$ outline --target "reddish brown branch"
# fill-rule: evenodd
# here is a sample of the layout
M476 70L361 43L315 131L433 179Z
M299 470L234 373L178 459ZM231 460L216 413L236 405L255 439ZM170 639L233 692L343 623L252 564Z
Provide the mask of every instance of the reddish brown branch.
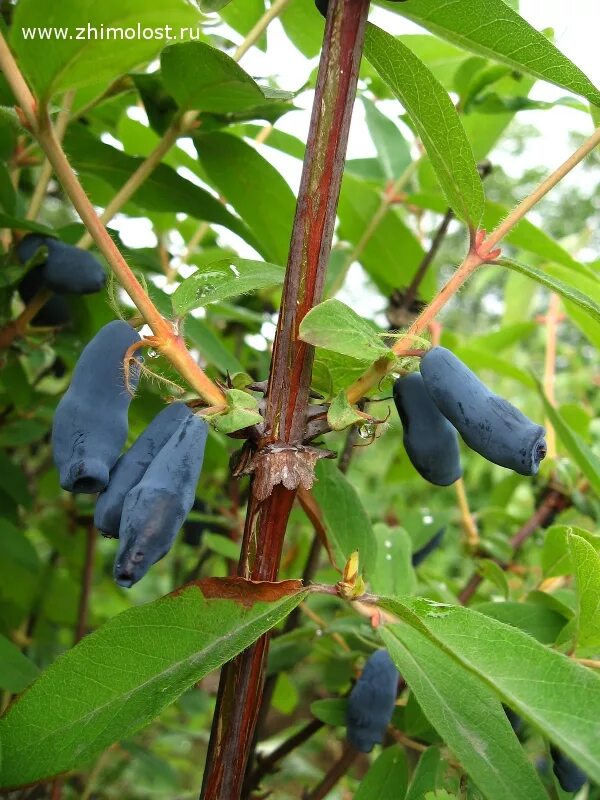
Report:
M570 499L557 490L551 489L546 494L539 507L510 540L510 544L513 551L513 555L517 553L526 541L540 528L548 524L558 511L568 507L571 503ZM482 575L474 573L458 596L460 604L467 605L483 581ZM509 567L509 564L497 561L500 567L505 570Z
M96 543L97 534L93 524L89 523L87 529L85 558L81 581L81 588L78 611L77 624L75 635L75 644L79 642L85 635L88 623L89 603L93 578Z
M274 771L277 764L287 755L303 744L324 726L325 723L318 719L314 718L283 742L267 756L258 756L258 765L249 778L244 790L244 797L249 796L253 790L258 788L264 776Z
M324 535L327 542L325 529L319 530L318 526L323 524L319 518L315 520L309 517L313 523L314 529L313 536L302 576L303 585L308 585L312 580L319 566L321 558L321 542ZM261 707L255 735L254 751L257 742L262 739L263 734L276 683L277 675L270 675L265 683ZM351 427L348 431L343 449L338 460L338 467L344 475L348 471L354 450L354 445L358 436L357 427ZM298 627L302 614L302 609L298 606L289 615L282 630L282 634L290 633ZM359 410L363 412L365 404L361 402L358 406ZM252 776L248 776L246 780L252 780Z
M0 349L5 349L11 346L14 340L24 334L30 322L45 305L52 296L52 292L48 289L42 289L34 296L17 318L13 320L0 330Z
M313 359L313 348L298 340L298 329L303 316L320 300L330 251L365 28L369 0L336 0L330 4L289 254L284 287L265 402L265 434L260 447L275 443L300 446L303 438ZM264 636L222 670L201 795L204 800L239 800L261 704L269 637ZM257 480L254 476L247 513L238 574L264 580L274 580L277 575L287 522L296 492L276 483L270 495L262 502L256 497Z
M321 800L327 796L331 790L348 771L360 753L354 748L346 744L343 752L340 758L335 762L319 784L309 793L303 794L303 800Z
M434 259L445 237L451 222L454 217L453 211L449 208L446 212L436 232L429 248L418 267L413 278L404 295L402 303L403 307L407 310L411 308L412 303L416 298L419 287L427 271Z

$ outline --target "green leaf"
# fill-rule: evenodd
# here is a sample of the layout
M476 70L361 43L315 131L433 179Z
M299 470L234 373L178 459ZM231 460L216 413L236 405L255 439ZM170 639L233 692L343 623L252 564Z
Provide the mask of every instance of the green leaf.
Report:
M246 2L240 3L230 3L220 11L220 17L228 25L245 37L254 27L265 12L265 5L264 0L247 0ZM264 52L266 50L266 30L255 45Z
M532 636L544 644L553 644L566 623L566 619L556 611L535 603L509 601L503 602L490 602L478 603L474 609L495 619L506 624L516 627Z
M3 227L15 229L20 229L37 232L46 235L55 236L55 231L49 227L31 220L27 220L23 218L13 216L0 212L0 223Z
M406 46L389 34L369 23L365 41L365 55L396 95L410 115L416 130L424 145L449 204L461 219L474 227L478 226L484 211L484 196L481 181L469 142L455 108L448 94L427 68Z
M538 325L534 322L519 322L511 325L507 324L495 330L487 331L479 335L469 337L469 345L479 351L483 349L487 351L491 351L497 354L503 350L511 347L516 344L524 342L538 330Z
M572 285L568 284L546 272L529 265L522 264L508 258L502 257L497 263L519 273L526 275L552 291L557 293L570 302L587 313L595 322L600 323L600 305ZM577 273L573 272L572 279L575 283L578 279Z
M344 355L365 361L375 361L383 357L389 357L391 352L378 335L374 327L357 314L353 309L336 299L329 299L316 306L301 320L299 331L299 338L308 343Z
M319 54L323 40L323 20L314 3L306 3L301 0L290 0L285 6L279 16L282 25L287 36L303 55L310 59Z
M490 580L502 594L505 599L509 596L509 590L508 581L505 573L497 563L490 559L482 559L478 561L477 568L478 573L485 579Z
M543 402L545 411L559 438L573 460L587 478L593 490L600 495L600 459L579 435L572 430L559 413L548 400L541 385L538 383L538 389Z
M345 391L341 390L332 401L327 412L327 421L332 430L342 430L352 425L365 421L364 418L349 402Z
M585 97L596 105L600 105L600 93L583 72L556 48L543 34L539 33L502 0L463 0L459 3L445 2L441 3L437 0L412 0L407 4L390 3L385 7L410 19L435 34L463 48L501 62Z
M14 563L33 573L38 573L40 569L40 561L37 552L35 548L25 533L6 519L0 519L0 550L5 558L9 558Z
M187 0L165 0L158 5L141 0L105 0L99 3L94 0L62 0L51 7L36 0L21 0L16 8L11 31L11 43L20 65L40 99L47 101L55 92L100 83L106 88L114 79L151 60L164 46L166 21L179 38L185 38L200 27L201 17ZM48 30L61 29L63 33L44 38L31 32L32 28ZM161 30L162 34L144 38L143 29Z
M173 168L161 163L133 195L131 203L147 211L174 213L174 209L200 220L223 225L246 240L251 246L260 247L246 226L210 193L182 177ZM96 183L99 178L117 192L145 159L128 155L100 141L82 126L76 126L69 129L65 138L65 148L73 165L83 178L84 186L88 176Z
M149 604L132 608L118 615L55 661L8 711L0 721L4 757L0 774L0 786L4 788L40 781L86 763L112 743L128 736L153 719L180 695L205 675L231 659L280 621L305 598L307 593L297 581L252 583L237 579L208 578Z
M272 128L262 143L262 144L280 151L300 160L304 159L305 149L305 142L293 135L277 129ZM256 139L259 134L263 131L263 126L248 123L230 127L229 131L243 137L251 139Z
M14 643L0 634L0 688L12 693L17 693L23 691L37 676L39 672L38 667L24 655Z
M7 168L5 164L0 162L0 210L10 215L15 214L16 204L16 193Z
M294 196L286 181L272 165L252 147L237 137L222 133L212 133L195 137L199 158L209 178L242 218L259 243L261 254L273 264L286 264L295 207Z
M574 568L577 588L578 606L576 642L578 646L578 652L583 649L591 651L597 655L600 644L600 556L594 547L583 538L572 533L567 536Z
M228 5L232 0L196 0L196 1L203 12L209 13L218 11Z
M388 294L399 287L408 286L424 256L422 246L410 228L404 222L398 209L389 206L364 248L358 260L382 293ZM340 239L349 242L356 247L370 227L373 217L378 213L382 202L380 189L347 172L343 178L338 209ZM420 296L427 301L432 297L436 286L435 269L429 269L420 287ZM340 284L338 279L333 285Z
M380 630L380 635L400 672L414 693L425 715L443 738L488 800L541 800L547 796L512 729L500 702L483 680L459 664L424 634L406 625L388 624Z
M31 508L32 500L28 488L27 477L19 466L11 460L6 453L0 450L0 486L16 503L21 505L26 508Z
M262 88L228 55L207 44L194 41L170 46L164 49L161 55L161 71L165 86L182 109L191 109L219 114L242 111L260 106L273 99L286 99L290 97L290 93L276 92L268 87Z
M182 282L173 295L173 308L176 314L184 314L196 308L204 307L212 303L255 291L270 286L282 284L285 276L284 268L265 262L232 257L211 262L202 267Z
M384 176L389 180L397 180L404 172L412 161L409 147L404 137L394 122L382 113L372 101L363 96L361 99L365 109L366 122L380 162L383 168Z
M434 747L430 747L422 753L412 777L411 783L406 796L405 800L422 800L426 792L435 789L437 782L437 773L441 761L441 757L439 749Z
M377 542L377 557L375 567L369 581L373 592L381 595L398 596L412 593L416 585L416 579L411 559L412 551L412 541L405 529L398 527L391 527L383 523L378 523L373 526L373 533Z
M346 726L346 716L347 700L344 698L329 698L311 702L310 711L316 718L329 725L336 726Z
M223 413L212 415L208 417L212 422L215 428L222 433L231 433L262 422L262 418L258 410L259 405L257 399L252 395L242 390L236 389L224 389L227 403L227 411Z
M402 598L402 600L381 600L380 605L423 631L464 667L481 678L514 710L538 728L596 781L600 780L600 676L563 655L546 647L519 630L470 609L437 603L419 598Z
M343 389L347 388L367 370L371 362L367 360L360 360L321 348L316 348L315 359L313 367L312 386L316 391L322 394L325 399L332 400Z
M240 544L231 540L226 536L214 533L205 530L202 535L202 544L212 551L228 559L238 561L240 554Z
M240 362L226 346L212 328L203 320L191 316L186 319L185 328L186 337L198 348L203 357L223 374L227 372L231 373L242 372L244 368Z
M316 480L312 488L312 493L319 507L327 533L327 537L338 559L338 566L343 567L350 555L355 551L359 551L360 571L369 578L375 563L377 547L370 520L354 487L340 471L334 462L322 458L317 464L315 470Z
M398 744L384 749L370 767L354 795L354 800L404 800L408 782L408 765L405 751Z
M569 533L573 533L587 541L598 551L600 550L600 535L585 530L576 526L558 525L553 525L546 531L542 553L542 566L545 578L572 574L573 567L568 540Z

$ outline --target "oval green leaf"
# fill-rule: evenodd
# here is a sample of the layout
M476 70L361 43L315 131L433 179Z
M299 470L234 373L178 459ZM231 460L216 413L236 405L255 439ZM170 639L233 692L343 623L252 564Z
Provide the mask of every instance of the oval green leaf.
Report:
M370 62L407 110L426 149L448 202L458 217L474 227L478 226L484 211L484 195L481 181L470 144L457 112L448 94L422 61L400 41L369 23L365 41L365 54Z
M200 13L186 0L161 0L160 4L149 3L145 0L62 0L56 4L41 3L37 0L21 0L16 7L11 32L11 43L20 65L40 99L46 101L56 92L100 83L105 89L115 79L137 66L147 63L162 49L167 37L167 21L173 35L180 39L188 38L191 32L195 34L201 23ZM143 31L151 29L153 36L144 36Z
M194 273L182 282L173 295L173 307L176 314L184 314L193 309L206 306L212 303L255 291L267 287L283 284L285 273L283 268L271 263L232 257L211 262L202 266Z
M348 306L336 299L329 299L314 307L302 320L299 330L299 338L303 341L330 351L365 361L374 361L383 357L389 357L391 352L378 335L376 329Z
M600 105L600 92L581 70L565 56L541 33L536 30L502 0L461 0L457 2L440 2L436 0L412 0L408 3L390 3L386 7L410 19L439 36L463 48L507 64L513 68L554 84L586 98L594 105Z
M129 735L156 717L161 711L201 678L235 656L281 620L304 599L307 593L298 581L252 583L236 579L209 578L149 604L132 608L115 617L54 662L10 708L0 721L0 735L3 745L3 760L0 775L0 788L6 788L40 781L86 763L110 744ZM240 594L240 581L245 584Z

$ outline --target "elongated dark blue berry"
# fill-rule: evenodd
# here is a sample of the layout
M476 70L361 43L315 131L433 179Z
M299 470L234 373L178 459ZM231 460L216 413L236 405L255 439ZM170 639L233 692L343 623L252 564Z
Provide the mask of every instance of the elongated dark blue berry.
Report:
M562 789L567 792L577 792L585 784L588 779L586 773L584 772L558 748L551 746L550 749L553 765L553 771Z
M421 564L427 557L431 553L439 547L445 534L445 527L441 527L435 534L422 548L412 553L412 565L415 567Z
M421 360L421 373L428 392L442 413L456 428L467 445L490 461L524 475L535 475L546 452L545 429L534 423L508 401L492 393L468 367L446 348L434 346Z
M442 486L450 485L462 476L457 431L440 411L429 395L420 374L412 373L395 381L393 393L396 407L400 416L403 427L403 443L410 461L421 476L431 483Z
M68 302L65 297L58 295L53 295L42 307L33 318L31 324L35 326L45 326L54 327L68 324L71 320L71 314ZM43 276L44 267L38 266L29 270L19 283L17 289L22 301L26 304L42 289L48 288Z
M382 649L372 654L367 661L360 677L349 695L347 709L347 738L352 745L362 752L370 752L375 744L382 741L385 731L391 719L395 705L399 678L399 673L387 651Z
M97 500L94 518L94 523L97 528L109 536L118 538L124 500L129 491L140 481L151 462L184 420L193 413L184 403L174 403L165 407L147 427L125 454L120 457L111 471L108 484Z
M206 422L199 417L192 415L183 421L151 462L140 481L127 495L124 502L119 533L119 548L114 567L115 580L119 585L129 588L143 577L151 565L166 555L194 502L195 492L202 465L208 429Z
M510 723L513 730L519 739L520 739L524 729L524 722L521 716L516 713L509 707L503 704L503 709Z
M106 282L106 273L97 259L90 253L74 246L67 244L55 238L33 233L25 236L18 244L16 250L20 260L24 263L30 260L39 249L43 246L47 248L47 258L41 266L43 279L48 287L57 293L86 294L98 292L102 289Z
M60 486L69 491L83 493L95 493L105 488L109 479L109 472L114 466L126 440L128 429L128 413L131 397L125 386L123 359L128 348L141 339L136 331L124 321L118 320L105 325L83 350L74 370L70 386L58 405L53 420L52 445L55 462L60 474ZM130 369L130 385L135 388L139 376L137 367Z

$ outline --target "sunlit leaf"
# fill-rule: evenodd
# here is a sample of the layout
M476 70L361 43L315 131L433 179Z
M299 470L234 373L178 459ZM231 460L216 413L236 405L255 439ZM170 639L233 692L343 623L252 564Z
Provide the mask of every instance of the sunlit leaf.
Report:
M259 289L283 283L284 271L282 267L269 263L233 257L209 262L183 281L173 295L173 308L177 314L183 314L191 310L236 296L249 293Z
M513 68L550 82L584 97L596 105L600 105L600 93L584 73L565 56L541 33L537 31L502 0L461 0L460 4L447 0L410 0L410 3L390 3L385 7L405 16L439 36L463 48L509 65Z
M242 579L217 579L210 578L146 605L132 608L115 617L54 662L0 720L0 735L4 746L0 785L4 788L26 784L53 776L87 762L111 743L127 736L152 720L168 705L203 676L232 658L287 615L306 595L298 581L239 585Z
M421 61L397 39L380 29L370 24L367 30L365 45L366 56L400 100L411 116L414 126L426 149L449 204L460 218L476 227L482 217L484 208L484 196L480 178L469 142L453 103L447 93Z
M15 15L11 29L11 42L21 67L42 99L47 100L57 91L101 83L105 89L115 78L150 60L164 47L164 27L166 21L185 38L200 27L201 18L197 10L186 0L165 0L158 5L142 0L105 0L99 3L94 0L64 0L50 5L33 0L20 0L15 10ZM163 30L163 36L142 36L144 29ZM40 29L50 31L50 35L39 34Z
M303 319L300 325L300 339L311 344L338 353L362 360L374 361L383 357L389 357L391 351L383 342L373 327L348 306L336 299L330 299L314 307Z

